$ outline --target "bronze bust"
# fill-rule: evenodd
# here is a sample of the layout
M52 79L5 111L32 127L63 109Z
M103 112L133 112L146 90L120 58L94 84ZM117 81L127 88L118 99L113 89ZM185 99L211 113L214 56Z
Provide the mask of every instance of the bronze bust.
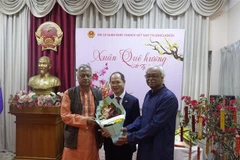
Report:
M50 68L52 67L51 60L49 57L45 56L44 56L40 58L38 62L39 75L34 76L30 78L28 84L37 95L49 95L50 93L55 91L55 88L61 85L60 79L59 78L54 76L49 73Z

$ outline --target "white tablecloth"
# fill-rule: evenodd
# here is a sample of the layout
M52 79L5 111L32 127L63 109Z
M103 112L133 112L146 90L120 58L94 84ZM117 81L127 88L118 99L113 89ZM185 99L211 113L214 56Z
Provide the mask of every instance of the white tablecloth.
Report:
M189 148L175 147L174 152L174 160L189 160ZM197 146L193 146L192 149L191 160L197 160ZM202 151L204 150L200 148L200 160L206 160L207 158L207 157L204 151Z

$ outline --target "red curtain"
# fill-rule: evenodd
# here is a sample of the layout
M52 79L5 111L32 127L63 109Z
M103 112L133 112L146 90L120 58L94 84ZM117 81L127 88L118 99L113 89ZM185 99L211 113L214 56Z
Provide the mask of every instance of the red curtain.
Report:
M75 76L75 27L76 17L65 12L57 2L56 4L50 13L46 17L40 18L34 17L31 13L30 31L28 61L28 80L32 76L39 74L37 65L38 63L38 59L43 56L49 56L52 61L52 67L50 70L51 74L58 77L61 81L61 86L56 90L62 92L71 87L75 86L76 79ZM57 24L62 29L63 33L62 42L61 40L61 45L57 47L57 51L49 50L42 51L42 46L38 45L36 40L35 33L40 25L47 21L51 21Z

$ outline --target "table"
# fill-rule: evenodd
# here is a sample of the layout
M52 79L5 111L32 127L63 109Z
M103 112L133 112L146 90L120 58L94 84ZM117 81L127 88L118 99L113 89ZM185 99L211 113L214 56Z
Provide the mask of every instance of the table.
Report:
M175 147L174 150L174 160L189 160L189 148ZM191 160L197 160L197 146L192 146L192 151ZM207 158L207 157L204 151L202 151L204 150L200 148L200 160L206 160Z

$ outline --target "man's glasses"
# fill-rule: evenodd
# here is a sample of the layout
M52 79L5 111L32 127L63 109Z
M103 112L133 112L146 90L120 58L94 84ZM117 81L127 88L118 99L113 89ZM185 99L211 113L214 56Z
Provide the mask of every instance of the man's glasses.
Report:
M152 77L153 78L157 78L161 76L157 74L148 74L144 76L147 80L148 79Z
M92 77L92 75L90 74L80 74L79 77L83 79L83 78L87 77L85 78L91 79Z

